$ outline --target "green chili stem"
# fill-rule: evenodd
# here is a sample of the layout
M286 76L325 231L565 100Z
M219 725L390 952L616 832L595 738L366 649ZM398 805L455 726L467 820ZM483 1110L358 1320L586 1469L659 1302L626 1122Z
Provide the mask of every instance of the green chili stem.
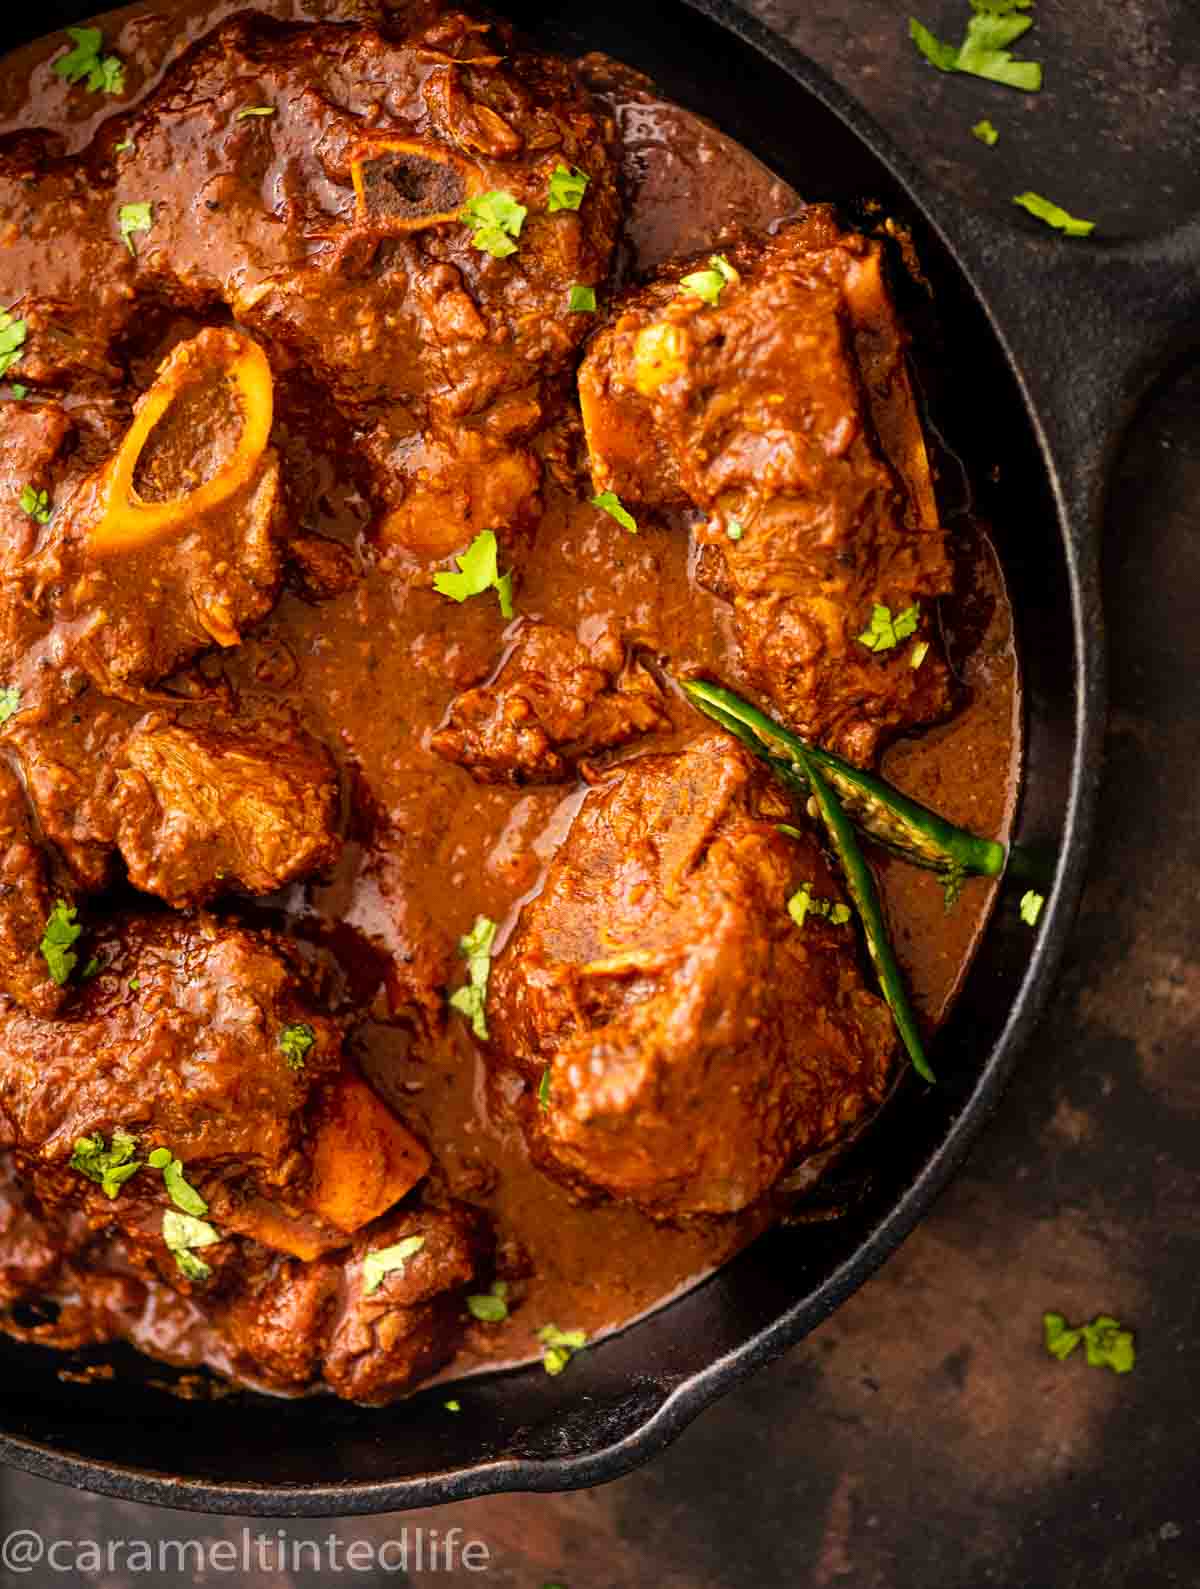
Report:
M914 1069L928 1082L937 1082L926 1058L919 1028L887 931L873 875L860 849L852 825L816 760L801 748L797 755L832 845L842 865L847 886L862 922L866 943L884 995Z

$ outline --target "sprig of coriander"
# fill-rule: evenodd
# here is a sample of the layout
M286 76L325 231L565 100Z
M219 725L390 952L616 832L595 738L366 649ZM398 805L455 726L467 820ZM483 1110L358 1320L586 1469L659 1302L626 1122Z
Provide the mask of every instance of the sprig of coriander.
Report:
M98 1184L104 1195L111 1199L116 1198L122 1185L143 1166L134 1157L137 1147L136 1137L118 1126L113 1131L110 1144L106 1146L102 1132L97 1131L90 1136L77 1139L68 1165Z
M724 255L715 254L710 257L710 268L686 275L681 280L681 289L701 299L711 306L718 306L725 287L740 280L740 276Z
M590 499L590 504L606 513L623 528L632 534L638 534L638 526L634 517L626 510L616 493L610 490L602 492Z
M389 1247L367 1252L363 1260L363 1295L372 1295L381 1287L388 1275L403 1271L410 1259L423 1249L427 1238L420 1235L412 1235Z
M434 575L434 589L440 594L460 603L493 589L497 592L502 616L507 620L514 616L512 571L500 576L498 565L498 544L494 532L486 530L479 533L464 553L455 556L460 572L443 571Z
M1136 1355L1133 1332L1123 1328L1117 1319L1101 1314L1090 1322L1074 1327L1068 1325L1064 1316L1054 1311L1043 1314L1043 1341L1048 1353L1061 1362L1070 1356L1082 1341L1089 1366L1106 1367L1118 1374L1129 1373L1135 1365Z
M495 190L473 197L463 207L458 218L473 228L472 246L497 258L506 258L518 252L516 239L520 237L528 211L509 192Z
M550 178L547 208L550 213L561 211L579 211L590 180L589 176L577 167L570 168L559 162Z
M1095 229L1095 222L1075 217L1062 207L1032 191L1027 191L1014 197L1013 202L1049 226L1071 236L1089 236Z
M955 46L939 39L917 19L910 17L909 36L925 58L940 71L966 73L1027 92L1041 90L1043 77L1040 63L1014 59L1008 47L1032 28L1033 18L1021 13L1016 5L1000 10L998 0L972 0L975 13L969 22L961 45Z
M55 904L46 922L40 948L52 979L59 986L66 985L78 961L78 956L72 949L84 930L77 920L77 909L60 899Z
M27 338L27 322L23 319L14 319L8 310L0 311L0 377L5 376L11 367L21 359Z
M878 604L873 605L871 620L867 629L856 638L869 650L876 653L891 649L916 632L920 617L919 603L915 603L894 617L889 606Z
M102 56L103 36L99 28L71 28L65 29L75 47L52 63L52 71L73 85L86 78L86 88L89 92L116 95L124 93L124 63L116 55Z
M133 233L149 232L153 224L153 205L149 201L122 205L118 212L120 235L131 256L136 257L136 248L133 241Z
M449 1002L451 1007L470 1021L474 1035L484 1041L490 1037L486 1017L486 998L491 966L491 954L498 924L481 914L469 933L460 938L459 951L467 960L468 982L451 996Z

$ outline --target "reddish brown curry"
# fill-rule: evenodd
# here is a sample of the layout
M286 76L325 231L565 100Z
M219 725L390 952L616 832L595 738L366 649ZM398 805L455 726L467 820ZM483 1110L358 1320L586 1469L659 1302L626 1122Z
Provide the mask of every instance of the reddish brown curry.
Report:
M0 1294L11 1333L69 1347L126 1336L151 1354L293 1393L322 1383L355 1400L382 1401L433 1375L528 1357L544 1324L596 1334L629 1321L728 1257L779 1212L769 1190L787 1168L867 1118L900 1061L849 929L789 923L786 897L803 880L841 897L814 834L799 847L776 828L807 821L685 703L673 679L716 677L865 764L879 756L893 781L977 833L1006 837L1017 773L1017 681L1003 581L982 533L938 526L899 330L869 246L802 204L739 147L602 61L577 74L435 6L319 8L345 32L274 31L225 4L116 12L104 39L126 62L128 94L117 102L68 86L49 69L60 39L10 57L0 78L0 301L28 327L0 442L1 681L21 702L1 728L0 1119L8 1199L0 1216ZM919 1010L935 1026L954 997L992 899L977 880L949 915L934 876L878 859L893 938ZM161 1235L171 1193L144 1159L154 1144L178 1157L219 1239L188 1249L210 1272L198 1280ZM837 450L741 467L736 430L758 401L782 409L785 440L856 414ZM458 213L473 193L515 191L531 211L514 259L474 249ZM489 528L516 583L511 622L492 589L457 603L432 585ZM880 591L920 605L926 660L871 657L855 638ZM467 976L457 945L480 916L498 924L484 1041L446 1004ZM800 572L762 574L788 539L868 544L875 550L816 600ZM69 1162L76 1139L132 1131L142 1166L112 1195ZM48 975L38 940L57 899L80 909L79 964L62 985ZM640 334L671 321L689 350L665 388L638 373ZM738 280L715 305L679 304L679 280L719 248ZM698 989L696 1022L659 1063L652 1105L636 1063ZM549 215L534 207L556 162L590 175L581 209ZM787 324L804 329L813 406L788 412ZM256 353L269 365L270 427L253 456L245 438L264 412L242 374ZM629 847L654 851L637 893L604 893ZM600 1031L616 1056L599 1103L570 1044L598 1060ZM803 1088L785 1077L801 1033L825 1024ZM770 1051L769 1108L741 1102L755 1056ZM131 448L135 400L154 390L165 417ZM587 499L612 485L639 525L636 537ZM153 224L121 247L117 210L149 202ZM506 1320L480 1321L464 1301L506 1285ZM595 316L566 311L567 289L583 281L599 292ZM689 866L668 876L668 834L682 820ZM18 505L28 483L50 491L45 525ZM308 1032L299 1066L281 1060L279 1033ZM630 965L597 967L617 922ZM853 498L848 524L814 533L814 520ZM279 2L255 13L311 21L315 8ZM371 1256L412 1249L372 1285ZM726 1018L711 1067L688 1069ZM225 496L194 507L226 470Z

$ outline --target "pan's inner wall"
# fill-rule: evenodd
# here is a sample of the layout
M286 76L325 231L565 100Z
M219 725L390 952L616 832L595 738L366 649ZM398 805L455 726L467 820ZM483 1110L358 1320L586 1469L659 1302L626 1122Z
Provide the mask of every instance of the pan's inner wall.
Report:
M933 1061L943 1083L933 1092L905 1087L880 1131L871 1132L839 1173L856 1198L853 1212L833 1223L773 1231L682 1301L576 1360L570 1374L553 1381L537 1370L471 1384L471 1417L447 1418L436 1390L384 1411L362 1411L329 1398L292 1402L249 1396L183 1403L152 1387L159 1370L132 1353L117 1355L118 1377L85 1390L59 1380L60 1354L0 1341L0 1432L9 1458L59 1477L153 1500L257 1512L305 1510L303 1499L284 1489L342 1483L350 1487L336 1502L312 1498L311 1510L389 1509L514 1482L510 1463L596 1456L632 1436L680 1383L717 1365L716 1378L733 1377L756 1353L746 1345L788 1315L793 1336L820 1319L856 1279L855 1258L944 1141L986 1077L990 1055L1021 989L1033 940L1009 900L1002 906L983 943L954 1016L938 1039ZM1024 674L1026 770L1016 838L1053 846L1065 826L1076 741L1074 656L1067 565L1044 468L1017 389L986 320L950 258L873 154L808 92L717 25L680 4L610 8L517 3L505 9L542 44L570 53L601 49L649 73L666 95L713 119L811 199L874 200L909 225L934 292L942 384L955 400L938 405L947 443L968 465L979 515L994 524L1016 615ZM89 4L58 0L0 19L0 50L91 14ZM191 1494L139 1483L137 1469L205 1487ZM575 1484L610 1476L602 1462L572 1472ZM258 1497L221 1486L272 1486ZM82 1458L84 1468L57 1461L59 1454ZM491 1478L478 1469L500 1463Z

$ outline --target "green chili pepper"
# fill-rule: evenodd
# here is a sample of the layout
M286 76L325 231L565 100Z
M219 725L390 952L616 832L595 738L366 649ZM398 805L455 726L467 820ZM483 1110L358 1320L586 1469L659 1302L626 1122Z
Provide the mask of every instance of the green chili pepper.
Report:
M797 749L798 762L817 805L832 846L842 866L846 883L863 925L865 939L882 991L915 1071L931 1084L937 1081L926 1059L918 1026L897 961L892 950L872 872L859 847L852 824L814 756L802 749Z
M872 774L861 770L828 751L811 746L732 692L705 681L688 681L682 686L697 707L738 737L752 751L770 764L778 777L794 789L811 785L804 767L816 764L854 824L883 847L909 861L939 873L944 880L948 909L956 900L967 875L998 877L1004 870L1007 858L1005 847L996 841L984 839L951 823Z

